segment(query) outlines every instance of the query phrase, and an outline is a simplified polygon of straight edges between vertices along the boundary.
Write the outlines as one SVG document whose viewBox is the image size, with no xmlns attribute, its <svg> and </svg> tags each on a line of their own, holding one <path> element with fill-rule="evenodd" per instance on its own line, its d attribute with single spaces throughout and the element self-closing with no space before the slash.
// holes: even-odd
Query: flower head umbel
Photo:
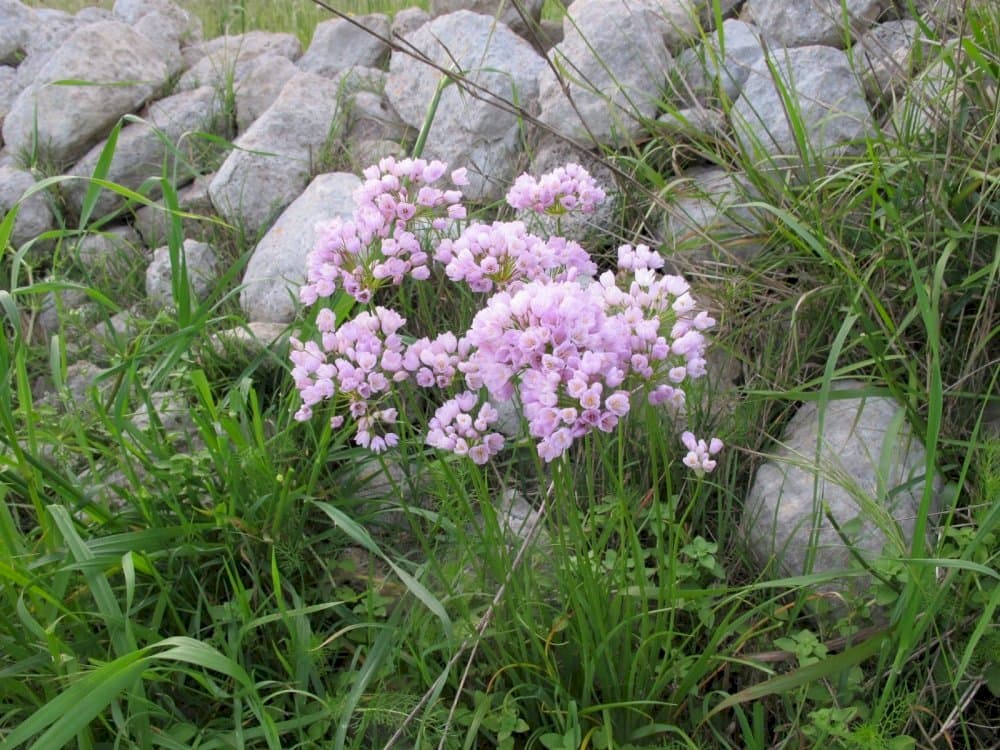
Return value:
<svg viewBox="0 0 1000 750">
<path fill-rule="evenodd" d="M 392 310 L 377 306 L 373 311 L 364 311 L 335 330 L 332 312 L 324 309 L 317 318 L 317 325 L 322 335 L 322 348 L 314 342 L 303 343 L 295 338 L 291 338 L 293 369 L 293 377 L 302 395 L 303 404 L 295 416 L 300 422 L 309 419 L 315 404 L 338 396 L 357 425 L 356 442 L 377 452 L 395 445 L 398 439 L 392 427 L 397 417 L 396 409 L 384 406 L 384 402 L 390 398 L 393 385 L 409 378 L 409 372 L 404 368 L 405 346 L 398 332 L 406 321 Z M 343 424 L 343 415 L 336 415 L 332 421 L 336 428 Z"/>
<path fill-rule="evenodd" d="M 491 225 L 475 223 L 471 225 L 455 240 L 445 239 L 440 241 L 434 259 L 445 264 L 446 275 L 453 281 L 464 281 L 474 292 L 488 292 L 513 288 L 527 282 L 539 280 L 563 281 L 596 274 L 597 267 L 588 254 L 579 244 L 557 237 L 545 240 L 527 232 L 524 222 L 495 222 Z"/>
<path fill-rule="evenodd" d="M 473 354 L 460 367 L 471 390 L 483 387 L 497 400 L 509 400 L 517 388 L 531 436 L 538 439 L 538 454 L 547 462 L 564 453 L 575 439 L 595 429 L 609 432 L 630 409 L 628 390 L 622 387 L 629 370 L 629 341 L 621 322 L 606 315 L 598 286 L 584 287 L 574 282 L 554 282 L 534 281 L 512 293 L 495 294 L 475 318 L 465 339 Z"/>
<path fill-rule="evenodd" d="M 570 163 L 550 172 L 537 179 L 529 174 L 523 174 L 518 177 L 506 197 L 508 204 L 517 210 L 531 210 L 540 214 L 544 213 L 556 215 L 574 211 L 591 214 L 606 197 L 605 193 L 587 171 L 578 164 Z"/>
<path fill-rule="evenodd" d="M 707 444 L 705 440 L 696 439 L 692 432 L 686 431 L 682 433 L 681 440 L 683 445 L 689 450 L 682 462 L 699 476 L 712 471 L 716 466 L 716 461 L 712 457 L 723 449 L 723 442 L 717 438 L 712 438 Z"/>
<path fill-rule="evenodd" d="M 475 410 L 479 400 L 476 394 L 469 391 L 465 391 L 438 408 L 430 422 L 426 443 L 432 446 L 453 452 L 459 455 L 467 456 L 475 463 L 481 465 L 486 463 L 504 447 L 504 437 L 498 432 L 487 432 L 489 426 L 498 419 L 498 411 L 488 402 L 484 402 Z"/>
<path fill-rule="evenodd" d="M 354 194 L 355 208 L 350 219 L 336 218 L 318 226 L 316 243 L 307 260 L 307 281 L 300 291 L 301 301 L 309 306 L 319 299 L 331 296 L 339 287 L 362 303 L 368 303 L 379 288 L 385 284 L 399 285 L 406 276 L 421 280 L 429 278 L 428 257 L 421 244 L 420 235 L 429 229 L 444 230 L 452 220 L 464 218 L 467 212 L 460 202 L 462 193 L 457 189 L 443 190 L 433 185 L 443 177 L 447 167 L 442 162 L 408 158 L 401 161 L 388 157 L 364 171 L 365 182 Z M 468 183 L 463 170 L 456 170 L 450 175 L 455 186 Z"/>
<path fill-rule="evenodd" d="M 633 272 L 638 270 L 647 269 L 657 270 L 663 268 L 665 263 L 662 256 L 645 245 L 641 244 L 634 247 L 630 245 L 620 246 L 618 250 L 618 267 L 619 271 Z"/>
</svg>

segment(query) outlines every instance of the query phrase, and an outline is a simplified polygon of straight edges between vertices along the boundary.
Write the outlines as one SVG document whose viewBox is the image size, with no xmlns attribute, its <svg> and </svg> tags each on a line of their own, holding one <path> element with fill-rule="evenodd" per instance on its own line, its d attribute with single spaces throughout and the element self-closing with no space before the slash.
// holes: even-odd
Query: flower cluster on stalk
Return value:
<svg viewBox="0 0 1000 750">
<path fill-rule="evenodd" d="M 450 280 L 465 282 L 474 292 L 487 292 L 512 288 L 527 282 L 546 280 L 553 281 L 572 280 L 580 276 L 593 276 L 598 268 L 580 245 L 561 237 L 553 237 L 545 240 L 527 232 L 523 221 L 509 222 L 495 222 L 491 225 L 472 224 L 455 240 L 445 239 L 441 241 L 434 256 L 435 260 L 445 265 L 445 271 Z"/>
<path fill-rule="evenodd" d="M 683 410 L 686 383 L 705 374 L 705 333 L 716 322 L 698 307 L 684 278 L 659 273 L 663 259 L 644 245 L 620 247 L 617 271 L 597 275 L 597 266 L 583 248 L 558 236 L 544 239 L 528 233 L 523 222 L 471 223 L 455 236 L 444 236 L 452 223 L 466 216 L 459 191 L 434 187 L 448 169 L 442 162 L 387 158 L 364 172 L 366 181 L 355 195 L 356 208 L 350 221 L 335 220 L 324 227 L 310 257 L 301 299 L 308 305 L 341 289 L 369 307 L 340 325 L 328 308 L 316 316 L 320 342 L 292 339 L 293 376 L 303 402 L 295 418 L 307 421 L 318 403 L 335 399 L 340 406 L 331 423 L 341 428 L 345 410 L 355 424 L 355 442 L 379 453 L 399 443 L 397 390 L 407 381 L 420 388 L 451 389 L 460 379 L 462 391 L 439 406 L 428 425 L 426 444 L 484 463 L 504 448 L 504 438 L 490 428 L 499 416 L 495 405 L 517 396 L 528 431 L 542 460 L 551 462 L 587 433 L 613 431 L 639 398 Z M 464 335 L 447 331 L 432 339 L 407 340 L 401 332 L 407 321 L 392 310 L 370 304 L 380 286 L 430 278 L 430 262 L 439 263 L 448 278 L 490 295 Z M 522 175 L 508 194 L 510 204 L 547 212 L 592 211 L 605 195 L 579 165 L 568 165 L 537 180 Z M 688 452 L 683 462 L 699 474 L 712 470 L 722 442 L 698 440 L 687 431 L 681 439 Z M 450 173 L 453 186 L 466 183 L 464 169 Z M 432 237 L 438 241 L 433 254 L 423 249 Z"/>
<path fill-rule="evenodd" d="M 467 209 L 461 204 L 461 190 L 434 187 L 448 169 L 443 162 L 418 159 L 396 160 L 390 157 L 363 171 L 365 182 L 354 194 L 355 206 L 351 220 L 336 218 L 317 227 L 318 238 L 307 259 L 307 279 L 300 291 L 300 300 L 307 305 L 313 305 L 318 299 L 329 297 L 339 288 L 362 303 L 369 303 L 377 289 L 386 284 L 400 285 L 406 276 L 422 280 L 429 277 L 428 256 L 422 247 L 419 234 L 428 229 L 444 231 L 453 220 L 465 218 Z M 451 172 L 451 183 L 456 187 L 468 184 L 465 168 Z"/>
<path fill-rule="evenodd" d="M 536 179 L 528 174 L 522 174 L 507 193 L 506 200 L 511 207 L 520 210 L 530 210 L 540 214 L 551 214 L 556 215 L 574 211 L 591 214 L 605 200 L 606 195 L 589 173 L 578 164 L 570 163 Z"/>
</svg>

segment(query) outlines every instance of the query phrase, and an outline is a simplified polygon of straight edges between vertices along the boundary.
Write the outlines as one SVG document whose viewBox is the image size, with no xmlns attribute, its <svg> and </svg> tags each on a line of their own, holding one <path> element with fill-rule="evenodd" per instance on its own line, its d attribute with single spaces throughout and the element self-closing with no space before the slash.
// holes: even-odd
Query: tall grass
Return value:
<svg viewBox="0 0 1000 750">
<path fill-rule="evenodd" d="M 126 285 L 82 276 L 71 251 L 81 233 L 100 231 L 103 216 L 61 217 L 53 260 L 32 268 L 32 248 L 9 245 L 16 209 L 0 219 L 0 641 L 0 747 L 331 748 L 884 748 L 995 747 L 1000 717 L 1000 573 L 1000 437 L 985 430 L 1000 398 L 1000 235 L 998 229 L 1000 13 L 987 2 L 969 4 L 957 47 L 933 46 L 961 97 L 938 131 L 908 127 L 868 139 L 855 157 L 824 168 L 823 177 L 804 184 L 779 183 L 725 136 L 696 140 L 692 160 L 737 167 L 754 186 L 753 207 L 765 219 L 764 252 L 742 266 L 701 264 L 685 270 L 720 320 L 715 345 L 743 367 L 740 384 L 710 378 L 688 416 L 694 425 L 720 434 L 728 446 L 715 473 L 699 479 L 679 466 L 679 446 L 660 414 L 648 409 L 614 433 L 587 440 L 566 460 L 546 466 L 523 444 L 486 469 L 426 449 L 414 429 L 388 459 L 374 458 L 323 419 L 301 425 L 291 417 L 298 405 L 281 342 L 258 352 L 219 347 L 217 333 L 243 324 L 235 300 L 240 272 L 253 249 L 235 228 L 216 227 L 233 263 L 206 299 L 195 297 L 185 271 L 182 219 L 169 179 L 161 185 L 171 217 L 172 312 L 132 307 L 142 323 L 136 334 L 108 344 L 99 373 L 81 388 L 68 365 L 91 329 L 67 314 L 47 339 L 35 329 L 45 295 L 83 289 L 92 322 L 118 313 Z M 741 506 L 753 474 L 799 401 L 828 398 L 834 382 L 850 377 L 897 398 L 949 490 L 940 509 L 925 492 L 907 553 L 875 561 L 881 584 L 847 601 L 841 613 L 816 619 L 814 587 L 833 576 L 763 577 L 741 539 Z M 661 138 L 604 157 L 629 181 L 623 237 L 672 203 L 677 153 Z M 481 302 L 448 286 L 414 285 L 396 298 L 416 331 L 465 325 Z M 246 3 L 226 22 L 301 32 L 299 20 Z M 526 536 L 513 535 L 499 497 L 516 491 L 537 513 Z M 92 183 L 143 204 L 149 199 L 105 182 L 108 160 L 100 160 Z M 168 396 L 189 418 L 173 420 L 161 404 Z M 307 317 L 292 326 L 303 339 L 317 332 Z M 419 415 L 428 405 L 406 400 L 399 409 Z M 61 176 L 36 187 L 58 193 Z M 916 101 L 901 116 L 915 125 Z"/>
</svg>

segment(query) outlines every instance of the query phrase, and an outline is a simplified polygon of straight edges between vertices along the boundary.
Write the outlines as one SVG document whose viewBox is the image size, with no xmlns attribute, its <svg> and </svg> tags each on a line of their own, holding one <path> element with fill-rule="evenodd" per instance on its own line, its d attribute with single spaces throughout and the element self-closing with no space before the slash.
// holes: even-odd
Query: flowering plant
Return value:
<svg viewBox="0 0 1000 750">
<path fill-rule="evenodd" d="M 529 436 L 536 441 L 538 454 L 546 463 L 565 453 L 572 443 L 592 431 L 612 432 L 639 397 L 679 412 L 684 408 L 686 383 L 705 374 L 705 332 L 716 322 L 698 307 L 683 277 L 659 274 L 663 259 L 644 245 L 620 247 L 616 272 L 598 273 L 597 265 L 580 245 L 560 237 L 541 238 L 527 232 L 523 222 L 472 223 L 448 235 L 466 215 L 459 190 L 434 187 L 448 169 L 442 162 L 387 158 L 364 172 L 367 181 L 356 191 L 354 216 L 349 220 L 336 219 L 321 227 L 311 255 L 300 299 L 308 306 L 340 289 L 369 307 L 340 325 L 325 307 L 317 315 L 318 342 L 292 339 L 293 378 L 303 400 L 295 418 L 307 421 L 318 403 L 336 398 L 356 424 L 355 442 L 378 453 L 398 444 L 393 390 L 409 381 L 422 388 L 450 389 L 461 379 L 461 392 L 442 403 L 428 424 L 426 443 L 484 464 L 505 447 L 504 435 L 490 429 L 498 420 L 497 404 L 518 397 Z M 431 278 L 431 261 L 440 265 L 448 279 L 490 296 L 463 335 L 448 332 L 408 342 L 401 332 L 407 321 L 392 309 L 370 305 L 380 287 L 401 284 L 406 277 L 421 281 Z M 538 179 L 522 174 L 507 196 L 511 206 L 546 213 L 593 212 L 605 195 L 581 166 L 570 164 Z M 686 431 L 681 440 L 689 452 L 683 462 L 699 474 L 712 470 L 722 443 L 715 437 L 707 443 Z M 450 173 L 454 188 L 467 184 L 464 168 Z M 345 425 L 343 413 L 331 417 L 335 428 Z M 432 255 L 423 248 L 437 242 Z"/>
</svg>

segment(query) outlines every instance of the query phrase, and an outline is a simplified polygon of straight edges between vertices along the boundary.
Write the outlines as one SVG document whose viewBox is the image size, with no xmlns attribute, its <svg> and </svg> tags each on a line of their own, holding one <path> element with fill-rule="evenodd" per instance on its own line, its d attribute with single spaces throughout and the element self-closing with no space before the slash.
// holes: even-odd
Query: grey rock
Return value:
<svg viewBox="0 0 1000 750">
<path fill-rule="evenodd" d="M 45 191 L 36 192 L 26 198 L 25 194 L 36 185 L 36 181 L 30 172 L 11 167 L 0 167 L 0 216 L 4 215 L 20 200 L 20 206 L 10 239 L 16 249 L 46 231 L 54 228 L 55 222 L 48 195 Z"/>
<path fill-rule="evenodd" d="M 118 281 L 127 276 L 146 260 L 146 255 L 137 231 L 129 225 L 123 225 L 103 231 L 88 233 L 77 242 L 71 251 L 78 265 L 83 269 L 88 281 L 91 285 L 99 284 L 102 291 L 114 291 L 105 282 L 112 280 Z"/>
<path fill-rule="evenodd" d="M 250 322 L 288 323 L 293 320 L 298 307 L 298 289 L 305 282 L 306 258 L 315 243 L 315 224 L 337 217 L 350 218 L 354 209 L 353 193 L 362 183 L 356 175 L 344 173 L 318 175 L 297 199 L 289 205 L 257 245 L 247 266 L 240 296 L 241 307 Z"/>
<path fill-rule="evenodd" d="M 407 157 L 408 153 L 406 147 L 397 141 L 381 140 L 356 140 L 349 144 L 347 156 L 350 161 L 351 172 L 358 172 L 370 165 L 376 164 L 384 158 L 391 157 L 398 161 Z"/>
<path fill-rule="evenodd" d="M 444 69 L 457 69 L 478 86 L 474 96 L 465 92 L 461 85 L 449 85 L 443 90 L 425 146 L 423 156 L 447 161 L 453 167 L 468 167 L 470 184 L 464 191 L 467 198 L 488 200 L 502 197 L 514 173 L 520 135 L 518 118 L 514 113 L 496 106 L 489 100 L 495 97 L 505 102 L 517 101 L 523 106 L 531 106 L 537 95 L 537 76 L 545 64 L 529 43 L 489 17 L 464 10 L 437 18 L 420 28 L 405 40 Z M 396 51 L 391 57 L 389 78 L 385 87 L 387 97 L 404 122 L 416 128 L 423 124 L 441 76 L 436 70 L 415 60 L 411 55 Z"/>
<path fill-rule="evenodd" d="M 430 0 L 430 15 L 436 17 L 462 10 L 466 10 L 492 17 L 509 27 L 515 33 L 530 39 L 530 32 L 537 28 L 545 0 L 476 0 Z"/>
<path fill-rule="evenodd" d="M 992 440 L 1000 440 L 1000 394 L 995 394 L 992 402 L 987 405 L 982 415 L 982 432 L 981 434 Z"/>
<path fill-rule="evenodd" d="M 283 324 L 254 321 L 240 327 L 220 331 L 212 336 L 210 344 L 216 355 L 230 361 L 246 362 L 268 351 L 279 357 L 285 356 L 288 342 L 289 328 Z"/>
<path fill-rule="evenodd" d="M 75 22 L 73 14 L 59 9 L 51 8 L 38 8 L 36 11 L 36 18 L 44 24 L 50 23 Z"/>
<path fill-rule="evenodd" d="M 147 249 L 157 248 L 166 243 L 172 219 L 171 214 L 165 210 L 162 201 L 156 204 L 141 207 L 135 213 L 134 225 Z M 208 192 L 211 176 L 202 176 L 186 187 L 180 189 L 177 194 L 179 211 L 199 217 L 208 217 L 215 213 Z M 182 224 L 181 231 L 185 238 L 206 241 L 213 237 L 213 229 L 216 225 L 209 221 L 196 218 L 181 217 Z"/>
<path fill-rule="evenodd" d="M 141 431 L 149 432 L 157 422 L 167 435 L 176 439 L 188 440 L 197 433 L 190 411 L 190 407 L 182 395 L 173 391 L 157 391 L 149 394 L 149 401 L 141 404 L 132 416 L 131 420 L 134 426 Z"/>
<path fill-rule="evenodd" d="M 616 0 L 575 0 L 563 22 L 564 38 L 548 55 L 552 65 L 544 67 L 539 76 L 540 121 L 558 133 L 580 142 L 622 146 L 645 133 L 644 119 L 654 118 L 667 73 L 673 62 L 664 40 L 671 27 L 658 2 L 640 0 L 624 5 Z M 561 81 L 552 68 L 563 71 Z"/>
<path fill-rule="evenodd" d="M 84 338 L 83 347 L 89 346 L 89 360 L 101 365 L 109 364 L 115 356 L 119 356 L 125 352 L 133 339 L 139 334 L 141 318 L 133 309 L 127 309 L 119 312 L 95 325 Z"/>
<path fill-rule="evenodd" d="M 523 410 L 516 396 L 505 401 L 491 401 L 498 414 L 497 418 L 491 428 L 500 433 L 508 440 L 515 440 L 526 434 L 522 422 Z"/>
<path fill-rule="evenodd" d="M 194 13 L 185 10 L 171 0 L 116 0 L 112 10 L 113 14 L 129 25 L 136 25 L 147 16 L 151 15 L 164 27 L 171 38 L 175 38 L 181 46 L 196 44 L 202 41 L 203 33 L 201 21 Z"/>
<path fill-rule="evenodd" d="M 659 137 L 665 137 L 676 143 L 702 141 L 706 138 L 718 139 L 724 136 L 728 130 L 728 121 L 724 113 L 716 109 L 695 106 L 664 113 L 657 118 L 658 127 L 656 132 Z"/>
<path fill-rule="evenodd" d="M 347 106 L 348 118 L 347 138 L 351 141 L 365 141 L 386 140 L 400 142 L 416 132 L 404 123 L 382 95 L 361 90 L 352 96 Z"/>
<path fill-rule="evenodd" d="M 295 62 L 301 55 L 301 44 L 294 35 L 286 33 L 252 31 L 241 35 L 220 37 L 186 49 L 185 56 L 189 59 L 200 54 L 200 59 L 193 63 L 176 84 L 179 91 L 207 85 L 223 90 L 242 80 L 252 69 L 256 59 L 264 55 L 278 55 Z"/>
<path fill-rule="evenodd" d="M 925 450 L 905 419 L 903 407 L 888 397 L 849 397 L 843 391 L 864 388 L 860 383 L 846 380 L 821 412 L 814 401 L 802 406 L 784 429 L 782 440 L 771 459 L 759 468 L 744 507 L 743 527 L 748 548 L 761 565 L 774 561 L 782 574 L 794 576 L 810 572 L 830 573 L 859 567 L 840 533 L 849 540 L 856 554 L 873 563 L 880 555 L 905 556 L 911 544 L 926 479 Z M 828 582 L 818 588 L 823 591 L 864 593 L 870 580 L 866 577 Z M 932 478 L 936 498 L 940 496 L 940 480 Z M 827 517 L 835 518 L 840 534 Z"/>
<path fill-rule="evenodd" d="M 114 293 L 120 285 L 123 278 L 134 278 L 148 265 L 150 257 L 136 230 L 130 225 L 113 226 L 104 231 L 88 233 L 69 249 L 80 269 L 85 283 L 105 293 Z"/>
<path fill-rule="evenodd" d="M 692 45 L 701 35 L 703 26 L 708 27 L 707 21 L 713 17 L 711 10 L 712 0 L 656 0 L 660 16 L 665 25 L 664 40 L 669 51 L 673 54 Z M 720 0 L 724 15 L 727 3 L 731 5 L 733 0 Z"/>
<path fill-rule="evenodd" d="M 235 88 L 236 121 L 239 132 L 243 132 L 271 106 L 280 94 L 285 84 L 299 72 L 298 66 L 286 57 L 270 54 L 266 54 L 255 59 L 246 74 Z"/>
<path fill-rule="evenodd" d="M 325 151 L 335 137 L 340 99 L 337 81 L 308 73 L 301 73 L 288 81 L 275 103 L 235 142 L 239 149 L 231 153 L 210 183 L 209 191 L 214 206 L 229 223 L 241 228 L 250 236 L 256 235 L 302 192 Z"/>
<path fill-rule="evenodd" d="M 430 21 L 431 17 L 429 13 L 423 9 L 418 7 L 412 7 L 401 10 L 394 15 L 391 21 L 391 32 L 393 37 L 405 37 Z"/>
<path fill-rule="evenodd" d="M 412 466 L 402 464 L 394 454 L 384 454 L 376 460 L 358 461 L 357 472 L 352 478 L 351 486 L 351 496 L 361 500 L 382 501 L 404 497 L 410 500 L 412 496 L 413 481 L 408 470 Z M 384 525 L 404 530 L 409 527 L 403 512 L 388 512 L 383 520 Z M 379 507 L 379 502 L 366 503 L 363 507 L 370 510 Z"/>
<path fill-rule="evenodd" d="M 873 131 L 874 125 L 863 90 L 844 51 L 822 46 L 810 46 L 778 51 L 772 62 L 786 89 L 797 104 L 798 112 L 794 115 L 802 122 L 812 156 L 829 159 L 851 151 L 859 140 Z M 775 84 L 770 66 L 761 63 L 753 66 L 730 115 L 734 132 L 743 150 L 750 158 L 778 165 L 784 159 L 800 164 L 799 148 L 781 92 Z"/>
<path fill-rule="evenodd" d="M 5 65 L 0 65 L 0 130 L 2 130 L 2 125 L 11 105 L 16 98 L 21 89 L 17 81 L 17 72 L 15 68 Z M 0 135 L 0 146 L 3 145 L 2 135 Z"/>
<path fill-rule="evenodd" d="M 217 280 L 219 265 L 215 251 L 209 244 L 188 239 L 183 242 L 183 256 L 186 267 L 189 287 L 191 296 L 200 302 L 206 298 Z M 169 247 L 161 247 L 154 251 L 153 258 L 146 271 L 146 292 L 149 305 L 155 309 L 166 308 L 173 308 L 175 304 L 172 287 L 172 268 Z"/>
<path fill-rule="evenodd" d="M 142 17 L 150 12 L 158 9 L 162 6 L 173 5 L 172 0 L 115 0 L 112 7 L 112 13 L 126 23 L 130 24 L 134 24 Z"/>
<path fill-rule="evenodd" d="M 86 360 L 81 360 L 68 365 L 64 380 L 66 387 L 66 391 L 64 395 L 64 404 L 69 410 L 89 402 L 92 389 L 97 388 L 99 393 L 108 389 L 110 382 L 105 383 L 102 390 L 100 378 L 105 373 L 104 369 Z"/>
<path fill-rule="evenodd" d="M 529 40 L 533 42 L 540 53 L 547 56 L 556 45 L 563 41 L 564 37 L 562 22 L 554 19 L 544 19 L 540 21 L 536 34 L 528 36 Z"/>
<path fill-rule="evenodd" d="M 55 162 L 75 161 L 106 134 L 121 116 L 135 111 L 163 87 L 169 72 L 161 53 L 148 39 L 120 22 L 101 22 L 81 27 L 47 60 L 33 83 L 18 95 L 3 123 L 4 142 L 16 150 L 31 151 L 37 142 Z M 55 85 L 59 80 L 82 80 L 116 85 L 106 86 Z"/>
<path fill-rule="evenodd" d="M 103 21 L 116 20 L 113 12 L 104 8 L 96 7 L 87 7 L 79 10 L 74 16 L 74 21 L 80 24 L 89 24 Z"/>
<path fill-rule="evenodd" d="M 133 502 L 137 489 L 150 481 L 149 473 L 142 467 L 127 474 L 122 469 L 115 469 L 108 466 L 100 465 L 94 470 L 87 469 L 79 475 L 78 481 L 85 494 L 94 505 L 105 508 L 112 513 L 121 513 L 126 511 Z M 85 519 L 77 517 L 81 522 Z"/>
<path fill-rule="evenodd" d="M 206 86 L 194 90 L 181 92 L 151 104 L 144 121 L 127 123 L 120 131 L 106 179 L 137 192 L 148 181 L 153 181 L 141 192 L 154 200 L 162 193 L 158 183 L 165 164 L 176 188 L 188 184 L 197 176 L 191 169 L 197 159 L 198 142 L 192 134 L 198 131 L 215 131 L 222 111 L 220 97 L 213 88 Z M 93 174 L 107 142 L 102 142 L 89 151 L 68 173 L 73 176 L 88 177 Z M 102 190 L 95 206 L 95 216 L 102 216 L 125 206 L 125 198 L 115 191 Z M 89 183 L 85 181 L 71 181 L 64 186 L 64 193 L 73 211 L 80 212 Z"/>
<path fill-rule="evenodd" d="M 103 377 L 107 371 L 86 360 L 80 360 L 68 365 L 62 379 L 64 388 L 58 390 L 52 379 L 47 377 L 36 383 L 35 395 L 43 402 L 61 411 L 78 414 L 89 410 L 93 403 L 94 396 L 101 400 L 111 388 L 112 380 Z M 60 445 L 55 445 L 49 460 L 58 460 Z"/>
<path fill-rule="evenodd" d="M 176 391 L 156 391 L 148 394 L 148 398 L 141 404 L 131 417 L 132 424 L 140 431 L 148 433 L 158 427 L 177 452 L 189 452 L 203 448 L 204 444 L 191 413 L 191 407 L 183 394 Z"/>
<path fill-rule="evenodd" d="M 362 66 L 355 66 L 344 70 L 332 77 L 337 82 L 341 96 L 350 97 L 361 91 L 373 93 L 383 94 L 388 80 L 388 73 L 380 69 Z"/>
<path fill-rule="evenodd" d="M 297 62 L 298 67 L 305 71 L 327 76 L 332 76 L 352 66 L 379 67 L 389 54 L 389 47 L 386 41 L 390 32 L 389 17 L 381 13 L 355 17 L 350 20 L 339 18 L 323 22 L 317 25 L 309 47 Z"/>
<path fill-rule="evenodd" d="M 17 0 L 0 0 L 0 19 L 4 19 L 0 26 L 0 65 L 17 66 L 27 53 L 26 48 L 30 28 L 37 22 L 37 17 L 34 11 Z"/>
<path fill-rule="evenodd" d="M 35 11 L 34 22 L 28 29 L 28 34 L 24 49 L 26 55 L 18 66 L 18 83 L 22 89 L 30 85 L 38 76 L 47 61 L 65 42 L 73 32 L 86 25 L 81 23 L 67 14 L 52 17 L 43 15 L 43 9 Z"/>
<path fill-rule="evenodd" d="M 913 7 L 919 17 L 938 31 L 945 31 L 948 25 L 960 19 L 966 10 L 967 4 L 964 0 L 913 0 Z M 909 12 L 909 2 L 905 6 L 905 10 Z"/>
<path fill-rule="evenodd" d="M 681 52 L 677 59 L 677 71 L 683 82 L 675 87 L 675 96 L 678 101 L 685 102 L 693 101 L 704 104 L 717 102 L 721 93 L 730 101 L 734 101 L 739 95 L 753 67 L 758 66 L 764 61 L 764 51 L 759 36 L 760 32 L 754 26 L 735 19 L 727 19 L 719 30 L 708 36 L 704 42 Z"/>
<path fill-rule="evenodd" d="M 536 533 L 535 540 L 537 544 L 545 544 L 549 542 L 547 531 L 542 527 L 535 532 L 536 527 L 542 522 L 542 517 L 538 510 L 531 505 L 523 495 L 515 490 L 507 488 L 503 492 L 496 504 L 496 510 L 501 532 L 511 540 L 527 541 L 533 533 Z"/>
<path fill-rule="evenodd" d="M 60 332 L 61 324 L 82 315 L 90 299 L 86 292 L 81 289 L 68 286 L 47 292 L 42 299 L 41 306 L 37 319 L 37 323 L 41 331 L 48 337 Z M 47 278 L 46 282 L 52 282 L 56 279 Z"/>
<path fill-rule="evenodd" d="M 301 44 L 293 34 L 280 32 L 271 32 L 255 30 L 243 34 L 222 36 L 207 40 L 199 45 L 199 51 L 206 55 L 213 55 L 222 52 L 234 55 L 254 57 L 266 54 L 274 54 L 284 56 L 294 61 L 300 57 L 302 53 Z"/>
<path fill-rule="evenodd" d="M 954 117 L 968 99 L 965 77 L 957 72 L 957 65 L 945 59 L 940 59 L 932 64 L 913 79 L 895 103 L 885 128 L 895 137 L 908 143 L 913 137 L 946 132 L 954 126 Z"/>
<path fill-rule="evenodd" d="M 731 173 L 722 167 L 696 167 L 686 171 L 670 190 L 672 203 L 664 221 L 664 242 L 669 248 L 667 263 L 672 271 L 679 271 L 687 264 L 702 264 L 707 261 L 727 263 L 749 261 L 762 250 L 766 236 L 763 221 L 754 211 L 744 205 L 753 198 L 753 191 L 745 176 Z"/>
<path fill-rule="evenodd" d="M 879 100 L 901 92 L 910 79 L 913 71 L 915 49 L 921 36 L 918 23 L 913 20 L 906 20 L 890 21 L 877 25 L 861 37 L 855 49 L 854 59 L 866 92 L 872 100 Z"/>
<path fill-rule="evenodd" d="M 877 20 L 884 7 L 884 0 L 813 0 L 789 3 L 784 0 L 747 0 L 745 10 L 771 43 L 784 47 L 819 45 L 842 48 L 849 45 L 849 40 L 870 28 Z"/>
<path fill-rule="evenodd" d="M 177 76 L 185 70 L 185 64 L 181 49 L 183 28 L 171 23 L 171 18 L 159 12 L 154 12 L 144 15 L 133 27 L 136 32 L 141 34 L 151 41 L 160 51 L 166 63 L 170 77 Z"/>
</svg>

